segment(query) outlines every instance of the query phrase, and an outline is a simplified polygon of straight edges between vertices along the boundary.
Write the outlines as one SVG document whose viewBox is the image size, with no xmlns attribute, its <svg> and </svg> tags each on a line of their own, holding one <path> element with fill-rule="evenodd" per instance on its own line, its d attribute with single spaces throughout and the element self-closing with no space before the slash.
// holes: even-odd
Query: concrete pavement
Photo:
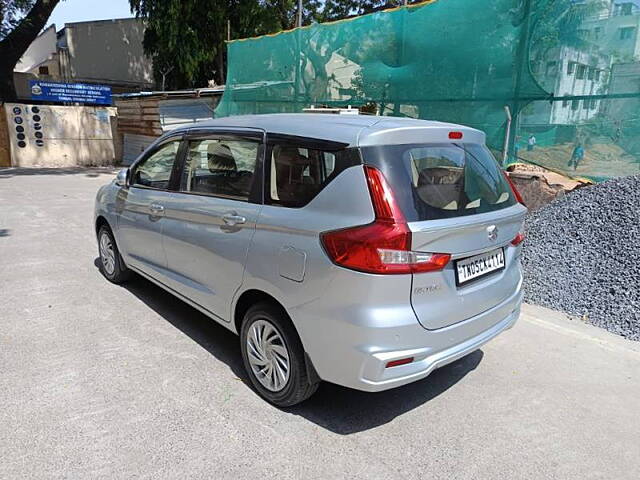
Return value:
<svg viewBox="0 0 640 480">
<path fill-rule="evenodd" d="M 517 326 L 476 352 L 412 385 L 372 395 L 325 384 L 310 401 L 285 412 L 262 401 L 247 385 L 235 336 L 152 284 L 139 278 L 122 288 L 103 280 L 96 266 L 97 249 L 92 224 L 93 197 L 98 187 L 114 176 L 109 170 L 9 170 L 0 171 L 0 478 L 345 478 L 576 478 L 636 479 L 640 470 L 640 346 L 556 312 L 527 305 Z"/>
</svg>

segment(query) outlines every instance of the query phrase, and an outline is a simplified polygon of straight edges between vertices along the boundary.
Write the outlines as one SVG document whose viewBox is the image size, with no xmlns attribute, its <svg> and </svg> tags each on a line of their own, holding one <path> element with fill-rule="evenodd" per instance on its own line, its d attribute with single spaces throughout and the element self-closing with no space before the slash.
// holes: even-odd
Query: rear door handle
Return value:
<svg viewBox="0 0 640 480">
<path fill-rule="evenodd" d="M 149 205 L 149 210 L 152 215 L 157 216 L 161 215 L 163 214 L 165 209 L 162 205 L 153 203 Z"/>
<path fill-rule="evenodd" d="M 226 226 L 233 226 L 246 223 L 246 218 L 242 216 L 238 215 L 234 212 L 235 213 L 230 213 L 223 215 L 222 219 Z"/>
</svg>

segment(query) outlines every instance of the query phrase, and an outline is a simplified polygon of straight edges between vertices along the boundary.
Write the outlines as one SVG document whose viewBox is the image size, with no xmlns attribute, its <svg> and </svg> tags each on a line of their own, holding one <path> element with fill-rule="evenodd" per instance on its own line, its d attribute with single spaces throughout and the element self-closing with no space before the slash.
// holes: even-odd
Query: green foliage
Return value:
<svg viewBox="0 0 640 480">
<path fill-rule="evenodd" d="M 297 0 L 130 0 L 131 9 L 139 17 L 147 21 L 144 43 L 145 50 L 154 60 L 155 75 L 159 86 L 166 80 L 165 89 L 175 89 L 206 86 L 208 80 L 215 79 L 216 83 L 224 83 L 226 64 L 227 19 L 230 23 L 231 39 L 252 37 L 294 28 L 296 22 Z M 401 4 L 401 0 L 384 1 L 380 0 L 303 0 L 303 24 L 335 20 Z"/>
<path fill-rule="evenodd" d="M 20 20 L 31 8 L 35 2 L 35 0 L 0 0 L 0 40 L 4 39 L 16 26 Z"/>
</svg>

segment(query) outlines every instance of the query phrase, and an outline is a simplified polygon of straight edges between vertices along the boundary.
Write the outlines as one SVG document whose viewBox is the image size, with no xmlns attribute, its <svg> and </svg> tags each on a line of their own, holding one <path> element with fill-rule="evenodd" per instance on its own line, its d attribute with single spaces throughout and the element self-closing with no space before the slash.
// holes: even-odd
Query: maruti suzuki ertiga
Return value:
<svg viewBox="0 0 640 480">
<path fill-rule="evenodd" d="M 260 395 L 277 406 L 290 406 L 310 397 L 322 380 L 365 391 L 382 391 L 427 377 L 431 371 L 466 355 L 514 324 L 520 312 L 522 274 L 519 260 L 525 206 L 485 144 L 485 134 L 475 129 L 451 124 L 389 117 L 317 114 L 274 114 L 223 118 L 176 129 L 162 136 L 113 182 L 98 190 L 95 217 L 102 271 L 111 282 L 120 283 L 135 271 L 240 335 L 242 355 L 249 379 Z"/>
</svg>

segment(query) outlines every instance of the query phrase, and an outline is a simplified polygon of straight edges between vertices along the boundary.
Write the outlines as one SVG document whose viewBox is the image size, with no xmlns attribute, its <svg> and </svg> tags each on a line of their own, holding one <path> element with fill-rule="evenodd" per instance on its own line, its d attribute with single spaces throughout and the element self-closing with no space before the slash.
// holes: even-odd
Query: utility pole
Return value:
<svg viewBox="0 0 640 480">
<path fill-rule="evenodd" d="M 298 5 L 297 16 L 296 25 L 297 27 L 301 27 L 302 25 L 302 0 L 298 0 Z"/>
</svg>

